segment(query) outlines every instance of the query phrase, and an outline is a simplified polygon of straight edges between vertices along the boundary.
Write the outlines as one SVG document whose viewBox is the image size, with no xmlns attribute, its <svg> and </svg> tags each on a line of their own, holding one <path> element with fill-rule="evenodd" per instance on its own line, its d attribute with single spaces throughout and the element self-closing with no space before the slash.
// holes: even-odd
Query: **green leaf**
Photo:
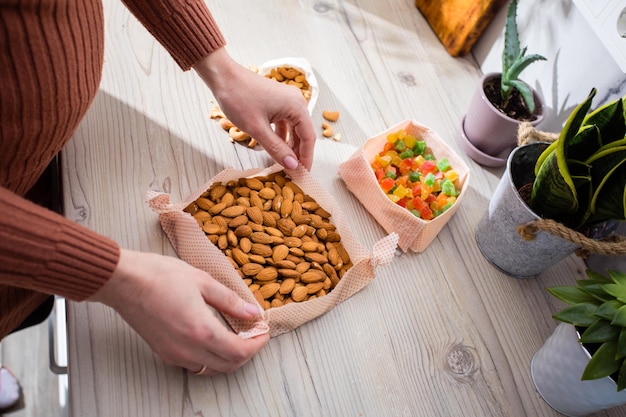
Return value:
<svg viewBox="0 0 626 417">
<path fill-rule="evenodd" d="M 617 390 L 618 392 L 623 390 L 626 386 L 626 362 L 622 362 L 618 376 L 617 386 Z"/>
<path fill-rule="evenodd" d="M 568 145 L 575 137 L 597 91 L 594 87 L 585 101 L 577 106 L 568 119 L 556 143 L 555 151 L 545 158 L 542 164 L 538 169 L 531 196 L 531 207 L 541 215 L 553 219 L 565 214 L 572 214 L 578 212 L 578 202 L 576 189 L 568 168 L 567 157 Z"/>
<path fill-rule="evenodd" d="M 568 143 L 567 155 L 568 159 L 580 161 L 585 161 L 588 157 L 601 148 L 600 130 L 597 126 L 593 125 L 581 126 L 578 132 Z"/>
<path fill-rule="evenodd" d="M 608 276 L 611 280 L 613 282 L 617 284 L 619 284 L 626 285 L 626 273 L 624 273 L 620 271 L 612 270 L 608 270 Z"/>
<path fill-rule="evenodd" d="M 613 300 L 616 298 L 605 293 L 600 286 L 601 283 L 595 281 L 591 279 L 585 279 L 583 280 L 576 280 L 577 285 L 585 292 L 592 296 L 593 298 L 602 303 Z M 586 299 L 585 302 L 589 302 Z"/>
<path fill-rule="evenodd" d="M 588 303 L 581 303 L 567 307 L 566 307 L 554 314 L 553 318 L 557 320 L 577 326 L 586 327 L 590 327 L 599 320 L 595 315 L 599 305 Z"/>
<path fill-rule="evenodd" d="M 504 46 L 502 58 L 503 74 L 508 73 L 508 69 L 512 66 L 514 62 L 520 54 L 520 46 L 519 37 L 516 20 L 517 4 L 517 0 L 512 0 L 507 11 L 505 30 Z"/>
<path fill-rule="evenodd" d="M 606 276 L 598 272 L 588 269 L 587 268 L 586 273 L 589 279 L 590 280 L 594 282 L 599 284 L 604 283 L 621 283 L 623 282 L 618 282 L 613 279 L 610 275 Z M 626 284 L 626 282 L 623 283 Z"/>
<path fill-rule="evenodd" d="M 546 58 L 538 54 L 533 54 L 525 56 L 520 55 L 513 63 L 509 68 L 507 72 L 508 78 L 510 80 L 516 80 L 523 71 L 531 64 L 537 61 L 546 60 Z"/>
<path fill-rule="evenodd" d="M 572 305 L 582 303 L 593 303 L 597 300 L 587 292 L 579 287 L 571 286 L 559 286 L 555 287 L 547 288 L 547 291 L 558 299 L 568 304 Z"/>
<path fill-rule="evenodd" d="M 614 340 L 610 342 L 603 343 L 591 358 L 584 371 L 581 380 L 593 380 L 603 378 L 611 375 L 620 369 L 621 361 L 615 359 L 617 348 L 617 344 Z"/>
<path fill-rule="evenodd" d="M 626 357 L 626 328 L 622 328 L 618 339 L 617 350 L 616 355 L 616 359 L 621 359 L 625 357 Z"/>
<path fill-rule="evenodd" d="M 611 295 L 620 301 L 626 303 L 626 286 L 619 284 L 614 284 L 611 283 L 607 284 L 601 284 L 600 286 L 606 293 Z"/>
<path fill-rule="evenodd" d="M 581 336 L 580 340 L 584 343 L 601 343 L 606 342 L 612 340 L 617 340 L 621 329 L 622 328 L 613 326 L 607 321 L 600 319 L 588 326 L 588 327 Z"/>
<path fill-rule="evenodd" d="M 626 325 L 626 306 L 621 306 L 617 311 L 611 322 L 612 325 L 616 326 L 625 327 Z"/>
<path fill-rule="evenodd" d="M 605 302 L 599 306 L 595 314 L 595 315 L 608 321 L 612 321 L 615 316 L 620 308 L 624 306 L 624 303 L 614 299 Z"/>
<path fill-rule="evenodd" d="M 583 125 L 594 125 L 599 129 L 601 141 L 601 144 L 605 145 L 617 140 L 622 139 L 626 134 L 626 122 L 624 114 L 623 98 L 608 103 L 600 107 L 588 114 L 583 122 Z"/>
<path fill-rule="evenodd" d="M 610 219 L 622 220 L 626 219 L 626 146 L 615 146 L 600 152 L 601 155 L 593 161 L 591 173 L 594 182 L 593 186 L 595 190 L 590 201 L 590 209 L 592 216 L 588 223 L 594 223 Z"/>
<path fill-rule="evenodd" d="M 533 92 L 527 84 L 522 81 L 518 80 L 511 80 L 510 83 L 520 94 L 528 109 L 532 114 L 535 110 L 535 104 Z"/>
<path fill-rule="evenodd" d="M 534 171 L 535 177 L 538 173 L 540 168 L 548 157 L 555 152 L 557 144 L 557 141 L 555 141 L 550 144 L 540 155 L 537 160 L 537 162 L 535 166 L 535 173 Z"/>
</svg>

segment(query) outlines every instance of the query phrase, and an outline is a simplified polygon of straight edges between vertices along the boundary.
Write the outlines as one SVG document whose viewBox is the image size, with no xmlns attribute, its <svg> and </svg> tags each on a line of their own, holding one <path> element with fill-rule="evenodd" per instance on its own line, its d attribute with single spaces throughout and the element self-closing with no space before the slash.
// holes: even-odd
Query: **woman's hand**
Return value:
<svg viewBox="0 0 626 417">
<path fill-rule="evenodd" d="M 194 68 L 213 93 L 223 112 L 234 125 L 258 141 L 275 160 L 286 168 L 295 169 L 298 165 L 298 161 L 310 170 L 313 160 L 315 140 L 315 133 L 311 119 L 307 109 L 307 104 L 299 89 L 276 82 L 259 75 L 235 62 L 222 47 L 197 63 Z M 275 131 L 271 128 L 272 123 L 275 127 Z"/>
<path fill-rule="evenodd" d="M 130 251 L 122 249 L 118 265 L 112 277 L 89 301 L 101 302 L 115 309 L 135 330 L 165 362 L 182 367 L 194 372 L 204 369 L 203 375 L 231 372 L 242 366 L 268 342 L 269 338 L 267 334 L 244 340 L 224 326 L 209 306 L 236 318 L 251 319 L 260 314 L 259 307 L 245 302 L 232 291 L 215 280 L 208 274 L 176 258 L 154 254 Z"/>
</svg>

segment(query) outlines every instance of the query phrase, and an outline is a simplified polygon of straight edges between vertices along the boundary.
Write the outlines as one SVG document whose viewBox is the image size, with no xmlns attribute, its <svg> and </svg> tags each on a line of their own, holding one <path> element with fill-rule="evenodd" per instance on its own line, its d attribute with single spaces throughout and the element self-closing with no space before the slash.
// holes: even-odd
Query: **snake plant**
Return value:
<svg viewBox="0 0 626 417">
<path fill-rule="evenodd" d="M 580 336 L 580 341 L 589 350 L 592 355 L 581 376 L 581 380 L 592 380 L 611 376 L 617 381 L 617 391 L 623 390 L 626 386 L 626 308 L 626 273 L 609 270 L 607 276 L 587 270 L 588 279 L 576 280 L 577 286 L 567 286 L 553 287 L 547 289 L 552 295 L 569 305 L 553 315 L 554 319 L 577 326 Z"/>
<path fill-rule="evenodd" d="M 582 231 L 595 224 L 612 219 L 622 221 L 626 219 L 626 121 L 624 113 L 626 96 L 608 103 L 588 114 L 596 89 L 594 88 L 585 100 L 577 106 L 569 117 L 557 140 L 550 145 L 538 158 L 535 168 L 535 179 L 529 206 L 540 216 L 558 221 L 572 229 Z"/>
<path fill-rule="evenodd" d="M 507 103 L 510 96 L 514 89 L 519 92 L 530 113 L 533 113 L 535 109 L 535 103 L 533 93 L 530 87 L 525 83 L 519 79 L 519 74 L 532 63 L 539 60 L 546 60 L 546 58 L 537 54 L 526 55 L 527 46 L 521 50 L 516 20 L 517 10 L 517 0 L 513 0 L 510 4 L 507 13 L 505 28 L 504 48 L 502 58 L 501 94 L 504 103 Z"/>
</svg>

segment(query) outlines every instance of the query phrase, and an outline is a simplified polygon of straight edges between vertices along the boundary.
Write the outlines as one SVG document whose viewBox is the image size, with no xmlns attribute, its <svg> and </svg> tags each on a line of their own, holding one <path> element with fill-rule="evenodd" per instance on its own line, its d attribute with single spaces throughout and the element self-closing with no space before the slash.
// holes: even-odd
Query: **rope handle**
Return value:
<svg viewBox="0 0 626 417">
<path fill-rule="evenodd" d="M 619 235 L 613 235 L 603 239 L 599 240 L 592 239 L 579 232 L 575 231 L 552 219 L 537 219 L 525 224 L 517 226 L 517 231 L 524 240 L 529 241 L 534 240 L 537 233 L 541 231 L 549 233 L 580 246 L 580 248 L 576 251 L 578 255 L 584 258 L 593 253 L 605 255 L 626 255 L 626 238 Z"/>
</svg>

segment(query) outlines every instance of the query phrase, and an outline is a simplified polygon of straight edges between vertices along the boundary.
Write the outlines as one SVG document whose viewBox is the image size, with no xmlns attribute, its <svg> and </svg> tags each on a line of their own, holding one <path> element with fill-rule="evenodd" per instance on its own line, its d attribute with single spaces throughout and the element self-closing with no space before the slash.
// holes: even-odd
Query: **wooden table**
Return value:
<svg viewBox="0 0 626 417">
<path fill-rule="evenodd" d="M 68 307 L 70 405 L 73 416 L 298 416 L 558 416 L 536 392 L 528 369 L 532 357 L 557 324 L 550 315 L 562 306 L 544 290 L 548 286 L 571 283 L 583 275 L 584 263 L 572 256 L 535 279 L 519 280 L 499 273 L 482 257 L 473 233 L 503 170 L 480 167 L 463 154 L 471 169 L 471 187 L 459 210 L 425 252 L 397 255 L 391 264 L 377 269 L 377 278 L 362 291 L 324 315 L 287 334 L 275 337 L 252 361 L 235 373 L 206 378 L 163 364 L 113 310 L 95 303 L 70 303 Z M 259 65 L 272 58 L 303 56 L 312 64 L 321 90 L 312 118 L 319 131 L 313 174 L 336 198 L 351 221 L 354 236 L 367 248 L 387 234 L 346 188 L 336 170 L 368 138 L 405 119 L 413 119 L 433 128 L 457 151 L 455 136 L 481 73 L 471 58 L 450 58 L 412 1 L 383 2 L 379 0 L 310 0 L 207 1 L 229 42 L 228 51 L 243 65 Z M 105 69 L 101 89 L 90 112 L 63 153 L 66 216 L 116 240 L 124 247 L 176 256 L 154 214 L 143 200 L 148 188 L 171 192 L 173 201 L 181 200 L 227 166 L 239 169 L 269 166 L 272 162 L 263 151 L 233 144 L 208 113 L 216 102 L 194 72 L 182 73 L 167 53 L 117 0 L 106 0 L 105 9 L 107 37 Z M 340 142 L 321 138 L 322 109 L 338 109 L 342 114 L 334 129 L 343 136 Z M 601 415 L 626 416 L 622 408 Z"/>
</svg>

